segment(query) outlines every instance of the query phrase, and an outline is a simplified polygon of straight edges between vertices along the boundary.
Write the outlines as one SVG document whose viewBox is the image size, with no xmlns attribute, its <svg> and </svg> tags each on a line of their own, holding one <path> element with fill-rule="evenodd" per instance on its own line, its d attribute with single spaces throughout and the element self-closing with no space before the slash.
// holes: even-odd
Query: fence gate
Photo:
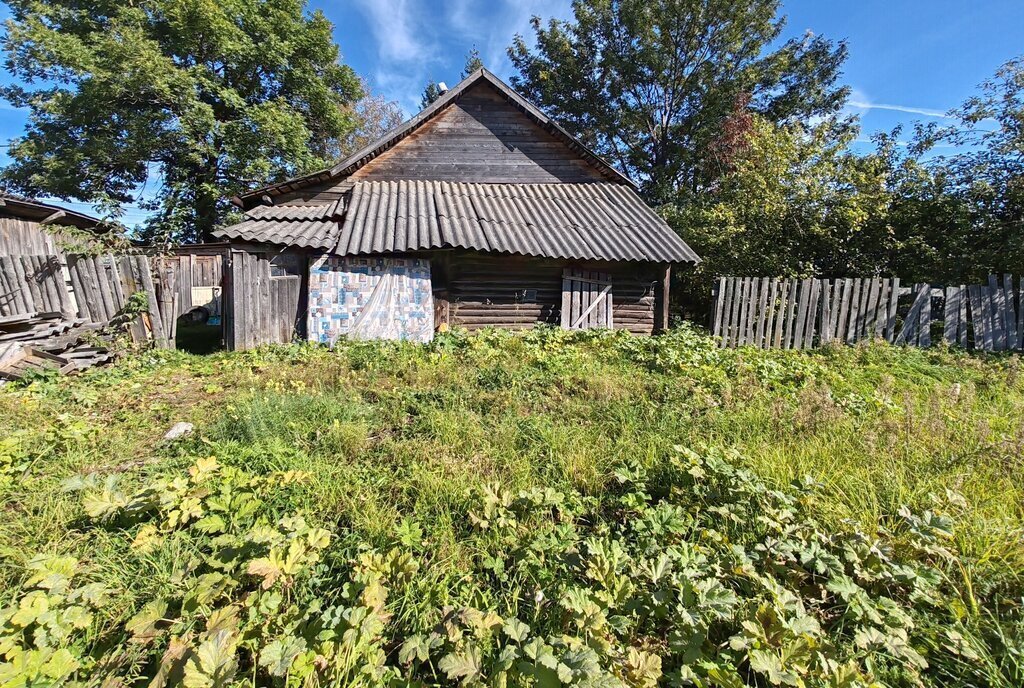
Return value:
<svg viewBox="0 0 1024 688">
<path fill-rule="evenodd" d="M 563 271 L 562 290 L 561 327 L 567 329 L 576 329 L 613 328 L 612 282 L 609 274 L 572 268 L 567 268 Z"/>
<path fill-rule="evenodd" d="M 296 275 L 273 276 L 272 257 L 266 253 L 232 250 L 230 256 L 230 267 L 225 273 L 225 286 L 223 300 L 225 307 L 225 337 L 228 350 L 248 349 L 267 343 L 289 343 L 295 335 L 300 322 L 299 314 L 302 283 L 301 277 Z"/>
</svg>

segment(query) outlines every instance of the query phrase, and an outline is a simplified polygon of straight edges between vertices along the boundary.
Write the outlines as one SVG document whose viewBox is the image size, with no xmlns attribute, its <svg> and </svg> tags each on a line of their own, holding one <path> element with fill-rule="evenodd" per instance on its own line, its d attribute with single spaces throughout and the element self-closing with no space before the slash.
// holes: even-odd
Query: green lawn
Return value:
<svg viewBox="0 0 1024 688">
<path fill-rule="evenodd" d="M 3 437 L 0 452 L 0 623 L 0 687 L 110 681 L 109 685 L 278 685 L 873 685 L 1020 685 L 1024 678 L 1021 598 L 1024 593 L 1024 388 L 1020 358 L 874 345 L 809 352 L 723 351 L 688 328 L 654 339 L 612 333 L 446 334 L 430 345 L 345 344 L 336 351 L 301 345 L 203 357 L 170 352 L 139 353 L 110 368 L 0 390 Z M 195 423 L 195 434 L 171 443 L 161 437 L 178 420 Z"/>
</svg>

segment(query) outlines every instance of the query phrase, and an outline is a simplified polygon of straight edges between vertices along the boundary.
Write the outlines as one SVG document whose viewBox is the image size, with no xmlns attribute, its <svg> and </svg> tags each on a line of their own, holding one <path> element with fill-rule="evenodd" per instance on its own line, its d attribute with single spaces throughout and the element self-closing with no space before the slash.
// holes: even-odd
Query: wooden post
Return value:
<svg viewBox="0 0 1024 688">
<path fill-rule="evenodd" d="M 671 281 L 671 264 L 666 264 L 662 266 L 663 272 L 658 287 L 655 302 L 655 323 L 654 332 L 658 333 L 666 331 L 669 327 L 669 313 Z"/>
</svg>

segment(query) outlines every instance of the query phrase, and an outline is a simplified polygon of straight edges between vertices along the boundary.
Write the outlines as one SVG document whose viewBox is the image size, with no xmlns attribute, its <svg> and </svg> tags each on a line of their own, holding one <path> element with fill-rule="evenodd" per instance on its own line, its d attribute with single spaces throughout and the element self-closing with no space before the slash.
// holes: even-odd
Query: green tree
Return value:
<svg viewBox="0 0 1024 688">
<path fill-rule="evenodd" d="M 440 97 L 443 93 L 438 83 L 432 80 L 426 86 L 422 95 L 420 105 L 422 109 L 426 108 Z"/>
<path fill-rule="evenodd" d="M 30 109 L 27 131 L 10 147 L 11 164 L 2 172 L 6 184 L 23 192 L 98 203 L 114 218 L 144 190 L 144 205 L 155 212 L 144 233 L 150 238 L 203 239 L 230 215 L 229 197 L 242 190 L 322 166 L 357 122 L 349 106 L 363 95 L 354 70 L 340 63 L 331 25 L 321 12 L 307 13 L 304 0 L 163 0 L 75 2 L 68 0 L 9 0 L 11 15 L 3 41 L 7 69 L 21 84 L 3 88 L 2 95 L 14 105 Z M 146 185 L 154 176 L 160 181 L 156 191 Z"/>
<path fill-rule="evenodd" d="M 642 184 L 647 200 L 660 203 L 674 200 L 678 192 L 699 193 L 709 188 L 728 165 L 718 149 L 724 126 L 738 105 L 774 123 L 801 121 L 838 112 L 849 90 L 836 84 L 846 53 L 846 45 L 810 35 L 777 45 L 785 21 L 778 17 L 779 0 L 574 0 L 572 21 L 533 19 L 536 47 L 532 48 L 518 34 L 508 52 L 517 73 L 512 85 L 534 100 L 571 131 Z"/>
<path fill-rule="evenodd" d="M 877 155 L 857 156 L 848 147 L 855 133 L 838 121 L 826 121 L 811 129 L 798 123 L 775 124 L 760 116 L 753 116 L 741 140 L 736 141 L 733 162 L 708 193 L 662 207 L 666 219 L 681 233 L 705 261 L 681 277 L 692 300 L 704 302 L 714 275 L 842 276 L 874 274 L 887 268 L 892 240 L 883 221 L 891 198 L 886 186 L 889 168 L 885 159 Z"/>
<path fill-rule="evenodd" d="M 980 86 L 978 94 L 950 113 L 955 119 L 954 124 L 918 126 L 909 147 L 896 145 L 900 131 L 879 138 L 880 150 L 888 156 L 893 173 L 890 183 L 894 197 L 887 220 L 899 243 L 894 266 L 898 273 L 916 279 L 954 283 L 983 282 L 988 274 L 1008 272 L 1024 275 L 1024 57 L 1003 65 L 995 75 Z"/>
<path fill-rule="evenodd" d="M 464 79 L 473 73 L 484 67 L 483 62 L 480 56 L 479 50 L 474 46 L 467 54 L 461 77 Z"/>
</svg>

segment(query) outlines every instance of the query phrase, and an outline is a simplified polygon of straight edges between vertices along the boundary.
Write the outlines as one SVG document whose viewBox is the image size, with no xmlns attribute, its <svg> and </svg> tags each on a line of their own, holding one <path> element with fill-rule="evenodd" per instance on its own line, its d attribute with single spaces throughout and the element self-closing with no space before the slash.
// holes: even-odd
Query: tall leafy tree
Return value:
<svg viewBox="0 0 1024 688">
<path fill-rule="evenodd" d="M 352 69 L 341 63 L 330 24 L 320 11 L 308 14 L 304 0 L 100 0 L 84 3 L 67 0 L 8 0 L 12 15 L 3 38 L 7 70 L 21 83 L 3 88 L 2 95 L 16 106 L 30 109 L 27 131 L 10 148 L 11 163 L 2 173 L 6 184 L 21 191 L 103 204 L 113 216 L 142 195 L 144 206 L 155 211 L 146 233 L 151 237 L 202 239 L 229 215 L 228 197 L 244 189 L 322 166 L 358 122 L 350 106 L 362 96 L 360 81 Z"/>
<path fill-rule="evenodd" d="M 344 158 L 363 148 L 403 122 L 404 116 L 398 101 L 388 101 L 384 96 L 372 94 L 364 81 L 363 88 L 366 95 L 352 106 L 351 110 L 357 121 L 357 127 L 340 142 L 336 157 Z"/>
<path fill-rule="evenodd" d="M 894 200 L 887 219 L 899 244 L 896 252 L 899 274 L 913 274 L 918 278 L 951 283 L 983 281 L 992 271 L 1024 275 L 1024 57 L 1008 62 L 980 86 L 978 94 L 950 113 L 955 118 L 953 124 L 918 126 L 911 147 L 895 146 L 896 135 L 881 138 L 880 149 L 886 152 L 893 169 Z"/>
<path fill-rule="evenodd" d="M 514 86 L 539 104 L 576 135 L 642 183 L 649 201 L 671 201 L 678 192 L 698 193 L 709 187 L 724 170 L 717 146 L 737 104 L 776 124 L 836 114 L 847 97 L 847 89 L 836 84 L 847 52 L 845 45 L 810 35 L 777 44 L 785 21 L 779 17 L 779 0 L 573 0 L 573 21 L 533 19 L 535 48 L 518 34 L 507 52 L 519 74 L 512 79 Z"/>
<path fill-rule="evenodd" d="M 890 169 L 885 159 L 876 155 L 859 156 L 848 149 L 854 133 L 835 123 L 824 123 L 812 128 L 797 123 L 775 124 L 755 114 L 732 144 L 731 163 L 716 182 L 714 191 L 661 207 L 668 222 L 681 230 L 704 261 L 695 269 L 681 272 L 691 297 L 705 296 L 714 275 L 850 276 L 874 274 L 887 268 L 892 243 L 884 222 L 891 197 L 886 185 Z"/>
</svg>

